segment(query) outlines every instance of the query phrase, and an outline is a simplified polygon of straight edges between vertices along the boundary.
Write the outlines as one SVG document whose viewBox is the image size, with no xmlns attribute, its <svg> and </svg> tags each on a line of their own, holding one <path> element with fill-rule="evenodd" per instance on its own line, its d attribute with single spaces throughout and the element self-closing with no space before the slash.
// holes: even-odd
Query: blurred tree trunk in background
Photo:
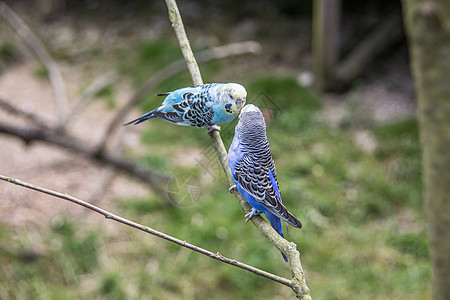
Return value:
<svg viewBox="0 0 450 300">
<path fill-rule="evenodd" d="M 377 24 L 369 30 L 363 27 L 349 31 L 350 35 L 358 35 L 357 32 L 362 30 L 366 32 L 364 37 L 359 38 L 358 43 L 352 46 L 343 57 L 340 57 L 341 48 L 346 48 L 342 43 L 345 39 L 341 37 L 341 20 L 343 13 L 343 4 L 341 0 L 313 0 L 312 45 L 313 66 L 314 78 L 314 88 L 318 91 L 341 91 L 349 88 L 350 84 L 356 79 L 366 72 L 378 57 L 389 48 L 395 45 L 404 38 L 401 12 L 394 6 L 390 4 L 384 4 L 385 6 L 393 8 L 387 15 L 385 11 L 373 11 L 372 13 L 377 16 Z M 366 4 L 369 8 L 371 4 Z"/>
<path fill-rule="evenodd" d="M 315 0 L 313 3 L 313 23 L 312 44 L 314 72 L 314 86 L 316 90 L 321 91 L 328 89 L 331 80 L 332 80 L 330 72 L 338 59 L 339 53 L 338 40 L 340 20 L 341 2 L 340 0 Z"/>
<path fill-rule="evenodd" d="M 403 0 L 403 13 L 408 36 L 412 70 L 414 75 L 418 106 L 418 113 L 422 143 L 424 180 L 425 188 L 424 194 L 426 211 L 428 220 L 428 236 L 433 272 L 433 298 L 439 300 L 450 300 L 450 0 Z"/>
</svg>

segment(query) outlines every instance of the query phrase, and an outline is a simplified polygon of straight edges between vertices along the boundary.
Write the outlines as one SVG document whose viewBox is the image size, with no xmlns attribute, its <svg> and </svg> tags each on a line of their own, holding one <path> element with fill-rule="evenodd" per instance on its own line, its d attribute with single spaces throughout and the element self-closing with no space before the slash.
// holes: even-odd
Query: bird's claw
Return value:
<svg viewBox="0 0 450 300">
<path fill-rule="evenodd" d="M 251 212 L 248 213 L 244 216 L 248 218 L 244 221 L 247 222 L 251 219 L 251 218 L 260 214 L 262 213 L 254 208 L 252 208 Z"/>
<path fill-rule="evenodd" d="M 231 193 L 235 190 L 237 190 L 237 189 L 236 185 L 234 185 L 229 188 L 229 192 Z"/>
<path fill-rule="evenodd" d="M 208 125 L 206 126 L 208 129 L 206 133 L 207 134 L 209 134 L 214 131 L 218 131 L 219 132 L 221 128 L 219 127 L 221 126 L 215 125 Z"/>
</svg>

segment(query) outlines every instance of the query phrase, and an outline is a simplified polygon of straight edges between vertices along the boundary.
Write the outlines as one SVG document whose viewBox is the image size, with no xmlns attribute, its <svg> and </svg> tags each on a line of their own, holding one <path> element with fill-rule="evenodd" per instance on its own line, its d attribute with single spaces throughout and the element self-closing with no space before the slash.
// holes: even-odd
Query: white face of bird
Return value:
<svg viewBox="0 0 450 300">
<path fill-rule="evenodd" d="M 256 106 L 252 104 L 248 104 L 244 106 L 244 107 L 241 111 L 239 117 L 238 123 L 236 127 L 236 131 L 237 131 L 246 123 L 251 123 L 253 127 L 259 127 L 264 128 L 264 132 L 266 127 L 266 126 L 263 115 L 260 109 Z"/>
<path fill-rule="evenodd" d="M 247 93 L 245 89 L 242 85 L 234 83 L 229 83 L 226 88 L 228 92 L 230 98 L 229 102 L 225 104 L 225 110 L 229 113 L 234 114 L 239 112 L 245 104 L 247 95 Z"/>
<path fill-rule="evenodd" d="M 261 113 L 260 109 L 255 105 L 251 104 L 246 105 L 243 109 L 242 108 L 241 115 L 248 112 L 259 112 Z"/>
</svg>

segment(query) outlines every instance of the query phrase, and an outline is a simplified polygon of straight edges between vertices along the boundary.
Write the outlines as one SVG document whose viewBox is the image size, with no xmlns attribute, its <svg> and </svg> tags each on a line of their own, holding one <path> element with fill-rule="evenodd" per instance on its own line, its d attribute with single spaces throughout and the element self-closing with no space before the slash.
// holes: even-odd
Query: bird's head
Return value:
<svg viewBox="0 0 450 300">
<path fill-rule="evenodd" d="M 251 104 L 247 104 L 241 111 L 236 129 L 236 131 L 259 131 L 265 133 L 266 127 L 264 117 L 260 109 L 255 105 Z"/>
<path fill-rule="evenodd" d="M 246 102 L 247 92 L 245 88 L 241 85 L 236 83 L 229 83 L 225 85 L 224 89 L 225 95 L 227 95 L 228 96 L 225 102 L 224 107 L 227 112 L 231 114 L 235 114 L 239 113 L 239 112 L 245 104 Z"/>
<path fill-rule="evenodd" d="M 253 112 L 258 114 L 262 114 L 261 110 L 255 105 L 253 104 L 249 104 L 247 105 L 242 109 L 241 114 L 241 115 L 245 115 L 244 114 Z"/>
</svg>

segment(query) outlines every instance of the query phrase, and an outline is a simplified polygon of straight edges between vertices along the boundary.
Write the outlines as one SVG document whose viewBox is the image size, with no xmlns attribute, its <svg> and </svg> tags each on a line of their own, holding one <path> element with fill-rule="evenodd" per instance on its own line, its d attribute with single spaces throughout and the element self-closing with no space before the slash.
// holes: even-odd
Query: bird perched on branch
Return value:
<svg viewBox="0 0 450 300">
<path fill-rule="evenodd" d="M 157 96 L 166 96 L 161 106 L 124 125 L 134 124 L 138 124 L 152 118 L 160 118 L 175 124 L 188 126 L 205 127 L 209 129 L 208 133 L 214 130 L 221 130 L 216 124 L 229 122 L 235 118 L 245 104 L 247 93 L 245 89 L 242 85 L 235 83 L 212 83 L 210 84 L 204 84 L 199 86 L 182 88 L 169 93 L 159 94 Z"/>
<path fill-rule="evenodd" d="M 247 223 L 253 216 L 264 213 L 273 228 L 284 238 L 281 220 L 297 228 L 302 228 L 302 223 L 292 215 L 282 203 L 278 181 L 275 167 L 266 133 L 266 126 L 263 115 L 259 108 L 251 104 L 247 104 L 241 111 L 238 122 L 235 129 L 235 135 L 228 153 L 228 161 L 232 173 L 235 186 L 231 187 L 230 192 L 234 187 L 239 191 L 244 198 L 252 207 L 251 212 L 245 215 Z M 287 260 L 283 253 L 283 259 Z"/>
</svg>

